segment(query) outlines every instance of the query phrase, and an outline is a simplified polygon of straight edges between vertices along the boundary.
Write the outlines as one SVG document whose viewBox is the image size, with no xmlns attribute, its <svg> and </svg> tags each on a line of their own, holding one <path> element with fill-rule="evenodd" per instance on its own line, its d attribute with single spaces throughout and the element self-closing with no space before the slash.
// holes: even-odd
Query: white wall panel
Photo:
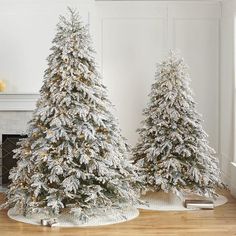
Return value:
<svg viewBox="0 0 236 236">
<path fill-rule="evenodd" d="M 219 152 L 219 60 L 219 29 L 220 7 L 219 3 L 198 2 L 155 2 L 151 1 L 109 2 L 96 2 L 96 8 L 98 15 L 97 26 L 98 34 L 98 50 L 104 82 L 108 87 L 111 98 L 117 109 L 117 115 L 119 119 L 123 133 L 128 139 L 131 144 L 135 144 L 137 140 L 137 135 L 135 131 L 139 126 L 142 117 L 141 113 L 147 102 L 147 94 L 149 93 L 151 84 L 154 80 L 155 68 L 156 63 L 166 54 L 169 48 L 176 48 L 180 50 L 190 68 L 192 79 L 191 85 L 195 93 L 195 97 L 198 104 L 198 111 L 203 114 L 204 126 L 209 135 L 210 144 Z"/>
<path fill-rule="evenodd" d="M 108 87 L 111 99 L 116 106 L 117 111 L 117 115 L 125 136 L 133 143 L 136 141 L 136 137 L 137 135 L 135 131 L 139 125 L 141 118 L 142 108 L 145 107 L 147 98 L 155 71 L 155 64 L 161 57 L 165 41 L 162 35 L 164 31 L 164 27 L 163 20 L 159 19 L 143 19 L 138 18 L 134 19 L 107 19 L 103 21 L 103 58 L 102 58 L 104 82 Z"/>
<path fill-rule="evenodd" d="M 167 30 L 166 7 L 151 3 L 136 2 L 135 4 L 131 3 L 122 3 L 116 2 L 114 5 L 110 3 L 97 5 L 97 9 L 100 14 L 99 22 L 100 36 L 100 59 L 102 67 L 101 69 L 104 82 L 108 88 L 110 97 L 116 108 L 116 114 L 119 120 L 124 136 L 128 138 L 129 143 L 135 144 L 137 137 L 136 129 L 139 127 L 142 116 L 142 109 L 146 106 L 147 98 L 154 77 L 156 62 L 160 60 L 166 52 L 167 44 Z"/>
<path fill-rule="evenodd" d="M 168 36 L 170 44 L 170 47 L 180 49 L 181 53 L 185 59 L 186 63 L 189 65 L 190 75 L 192 79 L 191 86 L 194 92 L 197 105 L 197 109 L 203 116 L 203 126 L 208 134 L 210 144 L 216 151 L 218 156 L 221 157 L 220 152 L 220 122 L 219 118 L 220 114 L 219 73 L 219 60 L 220 16 L 221 9 L 219 3 L 212 3 L 188 2 L 176 4 L 176 3 L 169 4 L 168 11 L 169 24 L 168 27 Z"/>
<path fill-rule="evenodd" d="M 173 22 L 173 48 L 177 48 L 181 50 L 181 53 L 185 59 L 186 62 L 189 66 L 190 74 L 192 79 L 191 86 L 195 94 L 195 99 L 197 103 L 197 109 L 203 116 L 204 121 L 203 125 L 209 135 L 210 144 L 216 149 L 217 153 L 219 153 L 219 84 L 219 61 L 218 57 L 219 45 L 219 30 L 218 19 L 202 18 L 175 18 Z"/>
</svg>

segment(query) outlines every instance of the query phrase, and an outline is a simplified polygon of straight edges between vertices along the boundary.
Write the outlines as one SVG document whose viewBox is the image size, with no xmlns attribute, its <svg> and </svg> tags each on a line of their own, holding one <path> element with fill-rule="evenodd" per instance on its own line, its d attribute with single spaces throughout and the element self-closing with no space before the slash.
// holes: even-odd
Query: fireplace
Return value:
<svg viewBox="0 0 236 236">
<path fill-rule="evenodd" d="M 1 116 L 0 123 L 0 146 L 2 143 L 3 134 L 25 134 L 28 126 L 27 123 L 32 119 L 32 113 L 36 106 L 36 102 L 39 98 L 39 94 L 34 94 L 26 93 L 22 94 L 0 93 L 0 118 Z M 2 188 L 2 171 L 3 167 L 2 162 L 2 152 L 0 147 L 0 192 L 5 190 L 5 188 Z M 18 140 L 14 140 L 15 144 Z M 5 182 L 5 176 L 4 178 L 4 184 Z M 16 138 L 18 137 L 13 137 Z M 5 164 L 5 159 L 4 162 Z M 5 166 L 4 169 L 5 171 Z"/>
<path fill-rule="evenodd" d="M 2 184 L 3 186 L 7 186 L 9 183 L 9 172 L 12 167 L 16 166 L 16 164 L 17 160 L 13 158 L 14 152 L 12 151 L 18 147 L 17 143 L 21 140 L 20 139 L 28 137 L 26 136 L 28 135 L 12 134 L 2 134 Z"/>
</svg>

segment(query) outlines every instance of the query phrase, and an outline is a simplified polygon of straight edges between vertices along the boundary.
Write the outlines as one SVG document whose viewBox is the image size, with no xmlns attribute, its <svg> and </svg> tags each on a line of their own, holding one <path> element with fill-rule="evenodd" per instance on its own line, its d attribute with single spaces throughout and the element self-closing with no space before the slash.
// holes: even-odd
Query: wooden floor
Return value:
<svg viewBox="0 0 236 236">
<path fill-rule="evenodd" d="M 217 236 L 236 235 L 236 199 L 232 198 L 229 193 L 225 192 L 224 194 L 228 199 L 228 203 L 222 206 L 215 208 L 215 210 L 206 210 L 186 212 L 164 212 L 141 210 L 139 217 L 131 221 L 125 223 L 102 227 L 84 228 L 51 228 L 40 226 L 35 226 L 14 221 L 7 217 L 7 210 L 0 211 L 0 236 L 44 236 L 48 235 L 53 236 L 70 236 L 74 235 L 79 236 L 139 236 L 149 236 L 166 235 L 170 236 L 181 235 L 181 236 L 208 235 Z M 4 194 L 0 194 L 0 203 L 2 203 L 4 198 Z"/>
</svg>

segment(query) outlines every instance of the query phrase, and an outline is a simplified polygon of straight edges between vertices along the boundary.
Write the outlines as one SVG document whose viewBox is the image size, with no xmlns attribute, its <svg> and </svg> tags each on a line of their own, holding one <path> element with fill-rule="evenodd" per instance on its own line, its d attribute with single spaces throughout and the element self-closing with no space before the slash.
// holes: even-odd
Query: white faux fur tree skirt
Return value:
<svg viewBox="0 0 236 236">
<path fill-rule="evenodd" d="M 90 219 L 86 222 L 84 223 L 80 221 L 75 217 L 72 215 L 68 213 L 63 213 L 57 218 L 58 222 L 57 227 L 85 227 L 100 226 L 113 224 L 120 223 L 136 218 L 139 214 L 139 212 L 135 207 L 129 206 L 125 206 L 121 210 L 115 209 L 111 209 L 102 215 L 98 217 L 94 217 Z M 40 225 L 41 223 L 41 219 L 48 218 L 48 217 L 42 214 L 37 214 L 26 217 L 22 215 L 17 214 L 15 210 L 12 207 L 8 212 L 8 216 L 12 219 L 18 221 L 35 225 Z"/>
<path fill-rule="evenodd" d="M 179 197 L 172 193 L 167 193 L 160 191 L 158 192 L 147 192 L 147 194 L 142 196 L 141 199 L 142 200 L 148 204 L 146 205 L 138 205 L 137 208 L 142 209 L 152 210 L 167 211 L 182 211 L 197 210 L 195 209 L 188 209 L 184 207 L 183 201 Z M 219 195 L 217 199 L 213 200 L 214 204 L 214 208 L 215 207 L 225 204 L 227 202 L 227 198 L 221 195 Z"/>
</svg>

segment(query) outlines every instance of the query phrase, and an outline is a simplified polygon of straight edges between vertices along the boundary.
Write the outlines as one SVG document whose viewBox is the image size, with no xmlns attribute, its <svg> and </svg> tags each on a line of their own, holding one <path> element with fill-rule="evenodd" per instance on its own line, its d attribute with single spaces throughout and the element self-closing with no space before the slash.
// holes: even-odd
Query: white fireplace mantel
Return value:
<svg viewBox="0 0 236 236">
<path fill-rule="evenodd" d="M 0 93 L 0 111 L 32 111 L 35 109 L 37 100 L 38 100 L 39 96 L 39 94 L 32 94 L 26 93 L 22 94 L 4 93 Z"/>
</svg>

